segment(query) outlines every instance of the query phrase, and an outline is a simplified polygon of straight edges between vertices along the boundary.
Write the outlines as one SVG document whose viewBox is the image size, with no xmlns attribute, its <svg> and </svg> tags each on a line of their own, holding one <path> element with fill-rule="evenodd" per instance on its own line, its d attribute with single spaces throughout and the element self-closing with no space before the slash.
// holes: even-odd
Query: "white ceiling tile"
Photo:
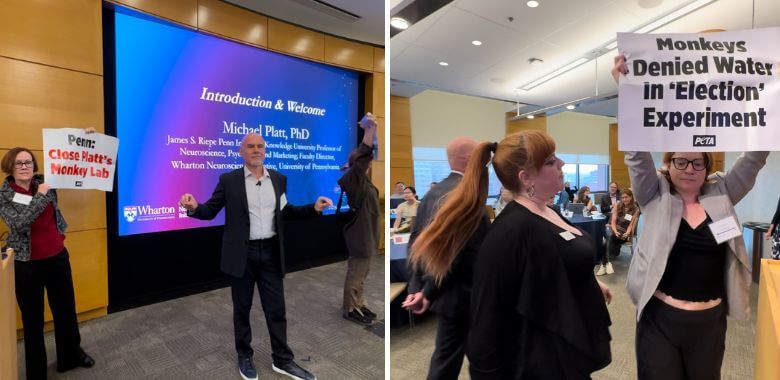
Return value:
<svg viewBox="0 0 780 380">
<path fill-rule="evenodd" d="M 414 44 L 428 50 L 440 52 L 465 60 L 475 61 L 484 65 L 490 66 L 498 63 L 516 51 L 527 46 L 531 38 L 517 33 L 513 30 L 457 8 L 453 8 L 446 16 L 438 21 L 436 25 L 418 38 Z M 475 46 L 470 43 L 474 40 L 479 40 L 484 43 L 480 46 Z"/>
</svg>

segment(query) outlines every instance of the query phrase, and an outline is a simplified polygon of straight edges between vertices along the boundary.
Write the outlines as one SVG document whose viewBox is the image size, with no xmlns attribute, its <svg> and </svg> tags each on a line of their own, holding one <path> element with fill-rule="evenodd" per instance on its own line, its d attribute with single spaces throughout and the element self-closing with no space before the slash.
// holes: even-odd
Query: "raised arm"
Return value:
<svg viewBox="0 0 780 380">
<path fill-rule="evenodd" d="M 733 204 L 737 204 L 754 186 L 758 173 L 765 165 L 769 152 L 760 152 L 746 152 L 740 155 L 732 167 L 727 173 L 723 179 L 727 192 Z"/>
<path fill-rule="evenodd" d="M 649 152 L 625 152 L 625 162 L 628 168 L 630 180 L 634 191 L 634 195 L 636 200 L 640 206 L 644 206 L 659 194 L 659 180 L 652 156 Z"/>
</svg>

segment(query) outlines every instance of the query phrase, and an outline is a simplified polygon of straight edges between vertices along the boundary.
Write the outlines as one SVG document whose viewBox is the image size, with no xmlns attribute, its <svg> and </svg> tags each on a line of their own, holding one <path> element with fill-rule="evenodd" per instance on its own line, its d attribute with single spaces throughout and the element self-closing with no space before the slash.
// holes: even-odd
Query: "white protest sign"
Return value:
<svg viewBox="0 0 780 380">
<path fill-rule="evenodd" d="M 690 34 L 646 34 L 618 33 L 618 51 L 625 55 L 628 73 L 620 78 L 619 88 L 618 135 L 618 149 L 622 151 L 766 151 L 777 150 L 780 145 L 780 82 L 780 27 L 729 32 Z"/>
<path fill-rule="evenodd" d="M 45 180 L 52 188 L 67 189 L 96 189 L 104 191 L 112 191 L 118 144 L 117 138 L 98 133 L 86 133 L 83 129 L 64 128 L 60 129 L 43 129 L 43 141 L 44 165 L 43 169 Z"/>
</svg>

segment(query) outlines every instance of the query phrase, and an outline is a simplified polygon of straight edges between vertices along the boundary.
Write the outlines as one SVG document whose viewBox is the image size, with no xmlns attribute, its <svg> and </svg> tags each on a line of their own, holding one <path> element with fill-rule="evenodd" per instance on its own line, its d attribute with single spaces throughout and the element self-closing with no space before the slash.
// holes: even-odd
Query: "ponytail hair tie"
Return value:
<svg viewBox="0 0 780 380">
<path fill-rule="evenodd" d="M 489 150 L 494 153 L 496 152 L 498 144 L 497 142 L 494 142 L 489 145 Z"/>
</svg>

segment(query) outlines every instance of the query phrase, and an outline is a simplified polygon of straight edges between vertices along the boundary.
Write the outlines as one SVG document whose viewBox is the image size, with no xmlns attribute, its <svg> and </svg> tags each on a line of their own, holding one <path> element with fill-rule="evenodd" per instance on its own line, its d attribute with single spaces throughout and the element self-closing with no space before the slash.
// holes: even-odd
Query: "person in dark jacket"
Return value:
<svg viewBox="0 0 780 380">
<path fill-rule="evenodd" d="M 489 219 L 485 214 L 479 222 L 479 226 L 467 243 L 459 250 L 450 267 L 449 273 L 438 283 L 435 278 L 425 275 L 424 269 L 418 265 L 411 264 L 412 272 L 408 288 L 409 295 L 401 305 L 417 314 L 421 314 L 430 309 L 438 314 L 438 319 L 435 349 L 430 361 L 427 379 L 431 380 L 448 379 L 457 379 L 461 370 L 466 347 L 466 341 L 468 333 L 468 318 L 473 267 L 478 249 L 489 225 Z M 477 142 L 471 138 L 459 137 L 452 140 L 447 146 L 447 154 L 451 172 L 448 176 L 426 194 L 418 208 L 417 218 L 412 228 L 409 246 L 413 247 L 418 237 L 427 229 L 450 192 L 458 186 Z M 411 254 L 412 263 L 427 256 L 422 250 Z"/>
<path fill-rule="evenodd" d="M 363 297 L 363 285 L 369 271 L 371 257 L 377 253 L 379 236 L 379 213 L 378 190 L 373 184 L 369 174 L 373 157 L 373 140 L 377 127 L 376 118 L 368 112 L 359 125 L 365 130 L 360 146 L 350 153 L 347 172 L 339 179 L 338 183 L 346 194 L 349 205 L 355 212 L 355 218 L 344 227 L 344 235 L 349 255 L 347 273 L 345 279 L 343 294 L 343 317 L 359 324 L 368 325 L 372 324 L 377 315 L 368 308 Z"/>
<path fill-rule="evenodd" d="M 44 182 L 43 176 L 35 174 L 38 170 L 37 162 L 30 149 L 19 147 L 8 150 L 2 160 L 2 171 L 8 175 L 0 188 L 0 217 L 11 229 L 5 248 L 13 248 L 15 255 L 15 287 L 17 302 L 21 311 L 24 330 L 25 363 L 27 379 L 47 379 L 47 358 L 44 340 L 44 289 L 47 296 L 54 320 L 57 363 L 57 372 L 64 372 L 77 367 L 92 367 L 95 362 L 82 348 L 76 313 L 75 298 L 68 250 L 64 246 L 65 232 L 67 225 L 58 206 L 56 191 Z"/>
<path fill-rule="evenodd" d="M 244 161 L 243 167 L 221 175 L 210 200 L 200 205 L 193 195 L 188 193 L 181 196 L 180 205 L 187 209 L 188 216 L 204 220 L 212 220 L 225 208 L 225 224 L 222 243 L 221 270 L 230 276 L 233 307 L 234 335 L 239 371 L 244 379 L 257 379 L 258 375 L 253 362 L 252 336 L 250 322 L 250 315 L 255 285 L 259 292 L 271 342 L 272 360 L 272 370 L 295 379 L 314 380 L 315 376 L 295 363 L 293 353 L 287 342 L 287 326 L 283 282 L 285 271 L 284 220 L 309 218 L 318 216 L 325 208 L 332 205 L 332 200 L 320 196 L 313 205 L 296 206 L 286 202 L 287 179 L 283 174 L 263 166 L 266 155 L 266 142 L 260 134 L 251 133 L 243 138 L 239 152 Z"/>
<path fill-rule="evenodd" d="M 610 218 L 613 207 L 616 206 L 621 199 L 620 188 L 616 182 L 611 182 L 609 185 L 608 193 L 602 196 L 600 200 L 600 212 L 608 218 Z"/>
</svg>

